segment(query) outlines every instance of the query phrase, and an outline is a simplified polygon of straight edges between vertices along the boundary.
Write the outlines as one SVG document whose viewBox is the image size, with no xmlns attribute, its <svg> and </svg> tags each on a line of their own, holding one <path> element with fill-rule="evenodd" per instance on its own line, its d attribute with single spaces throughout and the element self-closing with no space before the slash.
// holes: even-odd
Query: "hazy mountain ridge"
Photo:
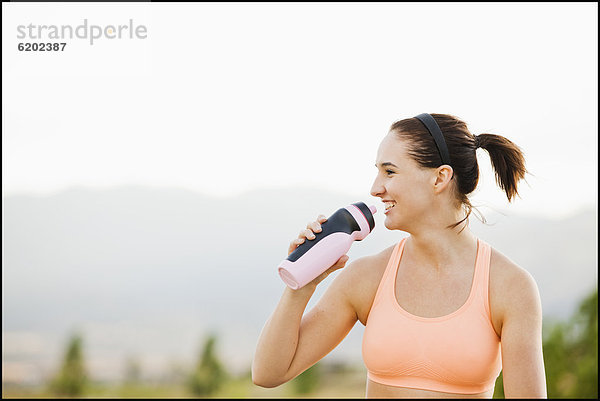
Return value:
<svg viewBox="0 0 600 401">
<path fill-rule="evenodd" d="M 3 331 L 17 333 L 44 333 L 45 351 L 28 355 L 31 361 L 55 356 L 69 330 L 79 325 L 89 332 L 90 353 L 97 358 L 119 357 L 126 352 L 142 354 L 150 348 L 155 354 L 195 358 L 200 334 L 211 329 L 223 334 L 221 348 L 232 364 L 244 364 L 251 358 L 258 335 L 283 290 L 283 284 L 274 269 L 285 256 L 289 242 L 319 214 L 329 214 L 350 202 L 373 200 L 371 196 L 356 197 L 310 188 L 256 190 L 233 198 L 213 198 L 182 189 L 156 189 L 140 187 L 119 187 L 109 190 L 72 189 L 50 196 L 7 196 L 4 204 Z M 545 316 L 566 317 L 583 296 L 596 285 L 596 211 L 587 209 L 566 219 L 550 220 L 484 212 L 493 226 L 482 225 L 473 217 L 470 222 L 473 232 L 529 271 L 538 282 Z M 348 256 L 354 258 L 378 252 L 408 234 L 383 228 L 383 213 L 376 213 L 376 229 L 369 237 L 352 247 Z M 360 357 L 361 324 L 357 324 L 348 337 L 332 354 Z M 22 358 L 16 348 L 3 342 L 3 360 Z M 326 280 L 311 301 L 309 308 L 329 285 Z"/>
</svg>

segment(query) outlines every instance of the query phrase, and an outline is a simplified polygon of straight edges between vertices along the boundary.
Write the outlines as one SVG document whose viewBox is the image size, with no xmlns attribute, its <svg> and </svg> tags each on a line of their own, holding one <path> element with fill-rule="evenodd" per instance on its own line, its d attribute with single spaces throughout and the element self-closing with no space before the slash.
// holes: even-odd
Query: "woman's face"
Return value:
<svg viewBox="0 0 600 401">
<path fill-rule="evenodd" d="M 382 141 L 379 147 L 376 160 L 377 174 L 371 190 L 371 195 L 382 199 L 386 207 L 385 213 L 386 217 L 384 224 L 389 229 L 398 229 L 404 231 L 408 231 L 417 224 L 425 222 L 427 217 L 431 214 L 434 199 L 433 186 L 435 182 L 435 171 L 421 168 L 407 153 L 406 142 L 397 138 L 396 133 L 390 132 Z"/>
</svg>

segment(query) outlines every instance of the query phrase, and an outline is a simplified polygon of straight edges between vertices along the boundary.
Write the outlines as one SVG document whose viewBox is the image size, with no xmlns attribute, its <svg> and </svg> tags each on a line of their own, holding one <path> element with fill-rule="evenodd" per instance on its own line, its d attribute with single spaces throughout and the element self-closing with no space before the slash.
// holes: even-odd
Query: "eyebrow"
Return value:
<svg viewBox="0 0 600 401">
<path fill-rule="evenodd" d="M 390 162 L 385 162 L 380 164 L 381 167 L 392 166 L 398 168 L 397 166 Z M 376 167 L 378 167 L 376 163 L 375 166 Z"/>
</svg>

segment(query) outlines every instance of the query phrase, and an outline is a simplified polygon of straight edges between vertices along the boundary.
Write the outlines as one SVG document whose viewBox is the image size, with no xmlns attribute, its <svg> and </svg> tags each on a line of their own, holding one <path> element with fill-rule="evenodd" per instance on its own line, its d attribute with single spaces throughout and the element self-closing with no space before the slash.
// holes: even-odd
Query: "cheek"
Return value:
<svg viewBox="0 0 600 401">
<path fill-rule="evenodd" d="M 401 206 L 405 209 L 417 209 L 420 207 L 429 205 L 431 201 L 431 197 L 427 190 L 427 185 L 424 177 L 400 177 L 398 176 L 391 185 L 387 186 L 386 189 L 397 203 L 397 205 Z"/>
<path fill-rule="evenodd" d="M 431 205 L 431 197 L 424 191 L 418 187 L 407 187 L 407 189 L 401 193 L 397 194 L 395 198 L 398 204 L 397 206 L 400 206 L 403 211 L 409 211 L 413 213 L 419 212 L 420 210 L 429 208 Z"/>
<path fill-rule="evenodd" d="M 422 180 L 416 179 L 410 180 L 412 181 L 407 181 L 403 187 L 406 194 L 410 196 L 411 199 L 415 200 L 424 201 L 430 198 L 427 188 L 428 188 L 427 184 Z"/>
</svg>

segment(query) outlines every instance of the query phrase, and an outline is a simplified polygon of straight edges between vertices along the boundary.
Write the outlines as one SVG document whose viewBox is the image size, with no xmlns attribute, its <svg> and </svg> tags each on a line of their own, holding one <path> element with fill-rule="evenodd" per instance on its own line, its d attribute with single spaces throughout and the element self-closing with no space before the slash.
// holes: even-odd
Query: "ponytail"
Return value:
<svg viewBox="0 0 600 401">
<path fill-rule="evenodd" d="M 486 220 L 477 209 L 473 207 L 468 197 L 477 187 L 479 176 L 479 169 L 476 150 L 479 146 L 488 152 L 495 174 L 496 182 L 505 193 L 510 203 L 518 194 L 517 186 L 519 182 L 528 172 L 525 167 L 524 155 L 518 146 L 503 136 L 485 133 L 480 135 L 474 135 L 470 133 L 465 122 L 452 115 L 446 114 L 431 114 L 441 131 L 449 153 L 454 175 L 454 188 L 457 206 L 462 207 L 466 215 L 462 220 L 448 226 L 447 228 L 454 228 L 467 220 L 473 210 L 477 211 L 484 224 Z M 389 130 L 395 133 L 399 139 L 407 141 L 408 145 L 408 153 L 417 163 L 421 168 L 437 168 L 443 163 L 437 144 L 432 135 L 423 123 L 418 118 L 409 118 L 394 122 Z"/>
<path fill-rule="evenodd" d="M 493 134 L 485 134 L 475 135 L 475 141 L 476 145 L 486 150 L 489 154 L 493 169 L 495 173 L 496 182 L 505 193 L 510 203 L 518 194 L 517 183 L 524 178 L 526 172 L 524 156 L 520 148 L 505 137 Z"/>
</svg>

